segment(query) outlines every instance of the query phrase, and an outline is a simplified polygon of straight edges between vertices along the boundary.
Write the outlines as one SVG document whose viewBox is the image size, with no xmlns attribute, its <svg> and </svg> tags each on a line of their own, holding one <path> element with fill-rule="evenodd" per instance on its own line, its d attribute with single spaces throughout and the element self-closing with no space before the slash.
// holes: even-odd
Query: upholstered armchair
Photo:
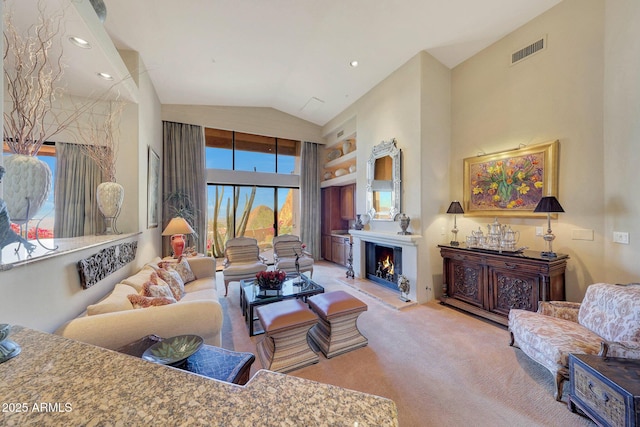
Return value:
<svg viewBox="0 0 640 427">
<path fill-rule="evenodd" d="M 288 273 L 296 273 L 296 256 L 298 257 L 299 269 L 300 272 L 310 272 L 310 277 L 312 277 L 313 272 L 314 260 L 312 254 L 304 250 L 302 243 L 299 237 L 294 235 L 287 234 L 273 237 L 273 249 L 275 265 L 275 270 L 282 270 Z"/>
<path fill-rule="evenodd" d="M 225 246 L 223 266 L 224 266 L 223 273 L 225 288 L 225 296 L 227 296 L 229 283 L 235 281 L 253 279 L 258 272 L 267 270 L 267 266 L 265 261 L 259 254 L 260 250 L 256 239 L 245 237 L 237 237 L 226 242 Z"/>
</svg>

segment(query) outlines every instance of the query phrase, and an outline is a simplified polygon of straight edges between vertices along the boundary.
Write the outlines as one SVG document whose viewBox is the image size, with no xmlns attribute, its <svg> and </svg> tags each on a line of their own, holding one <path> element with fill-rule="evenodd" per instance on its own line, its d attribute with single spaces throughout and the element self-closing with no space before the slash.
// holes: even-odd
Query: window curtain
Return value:
<svg viewBox="0 0 640 427">
<path fill-rule="evenodd" d="M 196 246 L 196 251 L 200 253 L 206 253 L 207 224 L 205 166 L 205 155 L 204 134 L 201 126 L 163 121 L 163 219 L 163 230 L 175 214 L 164 201 L 173 194 L 185 194 L 191 203 L 194 217 L 192 226 L 198 235 L 187 236 L 187 246 Z M 166 236 L 163 240 L 163 254 L 167 255 L 171 254 L 170 238 Z"/>
<path fill-rule="evenodd" d="M 99 212 L 96 199 L 97 187 L 103 180 L 100 168 L 92 159 L 84 154 L 78 144 L 56 142 L 55 190 L 54 192 L 55 206 L 54 234 L 56 238 L 63 238 L 97 234 L 104 230 L 104 221 Z"/>
<path fill-rule="evenodd" d="M 320 259 L 320 254 L 321 250 L 320 243 L 321 194 L 320 185 L 320 170 L 318 158 L 318 153 L 319 149 L 318 144 L 310 142 L 303 142 L 301 152 L 301 165 L 300 182 L 301 204 L 301 239 L 307 246 L 307 250 L 312 253 L 315 259 Z"/>
</svg>

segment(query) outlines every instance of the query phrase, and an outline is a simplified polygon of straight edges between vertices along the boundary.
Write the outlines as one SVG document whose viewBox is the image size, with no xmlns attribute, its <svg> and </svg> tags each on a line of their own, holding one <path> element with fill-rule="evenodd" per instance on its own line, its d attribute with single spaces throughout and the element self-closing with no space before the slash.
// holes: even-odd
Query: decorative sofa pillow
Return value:
<svg viewBox="0 0 640 427">
<path fill-rule="evenodd" d="M 155 306 L 161 306 L 171 304 L 176 302 L 176 300 L 172 298 L 171 299 L 164 297 L 149 297 L 137 294 L 131 294 L 127 296 L 129 300 L 135 309 L 144 308 Z"/>
<path fill-rule="evenodd" d="M 173 294 L 173 295 L 177 302 L 181 299 L 184 294 L 184 282 L 177 271 L 170 269 L 159 268 L 156 270 L 158 275 L 163 281 L 167 283 Z"/>
<path fill-rule="evenodd" d="M 157 273 L 153 272 L 151 276 L 149 281 L 144 284 L 142 290 L 140 294 L 144 296 L 151 297 L 163 297 L 176 300 L 169 285 L 158 277 Z"/>
<path fill-rule="evenodd" d="M 126 296 L 135 292 L 133 287 L 120 283 L 115 285 L 114 289 L 109 296 L 95 304 L 87 306 L 87 316 L 95 315 L 128 310 L 133 310 L 133 305 Z"/>
<path fill-rule="evenodd" d="M 155 270 L 150 266 L 146 264 L 139 272 L 134 275 L 122 280 L 122 283 L 130 286 L 134 288 L 138 294 L 142 289 L 143 285 L 150 280 L 151 275 Z"/>
<path fill-rule="evenodd" d="M 196 279 L 195 275 L 192 271 L 186 257 L 182 256 L 176 261 L 162 261 L 158 263 L 158 267 L 169 270 L 173 270 L 177 271 L 180 276 L 182 280 L 185 284 L 190 282 Z"/>
</svg>

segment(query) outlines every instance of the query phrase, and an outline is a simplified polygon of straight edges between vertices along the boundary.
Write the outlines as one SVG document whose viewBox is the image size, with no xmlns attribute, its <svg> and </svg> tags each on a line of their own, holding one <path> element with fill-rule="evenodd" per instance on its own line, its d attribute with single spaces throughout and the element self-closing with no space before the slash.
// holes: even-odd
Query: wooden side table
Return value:
<svg viewBox="0 0 640 427">
<path fill-rule="evenodd" d="M 568 401 L 569 409 L 573 412 L 578 408 L 600 426 L 640 426 L 640 360 L 617 358 L 604 358 L 599 356 L 579 354 L 569 354 L 570 391 Z"/>
</svg>

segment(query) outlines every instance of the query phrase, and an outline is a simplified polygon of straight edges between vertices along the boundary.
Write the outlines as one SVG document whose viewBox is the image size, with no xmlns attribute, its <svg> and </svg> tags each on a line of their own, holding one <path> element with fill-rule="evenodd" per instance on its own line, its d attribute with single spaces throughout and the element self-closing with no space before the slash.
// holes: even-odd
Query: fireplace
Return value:
<svg viewBox="0 0 640 427">
<path fill-rule="evenodd" d="M 373 242 L 365 242 L 365 259 L 366 267 L 365 272 L 367 278 L 381 285 L 389 288 L 398 291 L 397 284 L 398 277 L 402 272 L 402 247 L 388 246 Z"/>
</svg>

